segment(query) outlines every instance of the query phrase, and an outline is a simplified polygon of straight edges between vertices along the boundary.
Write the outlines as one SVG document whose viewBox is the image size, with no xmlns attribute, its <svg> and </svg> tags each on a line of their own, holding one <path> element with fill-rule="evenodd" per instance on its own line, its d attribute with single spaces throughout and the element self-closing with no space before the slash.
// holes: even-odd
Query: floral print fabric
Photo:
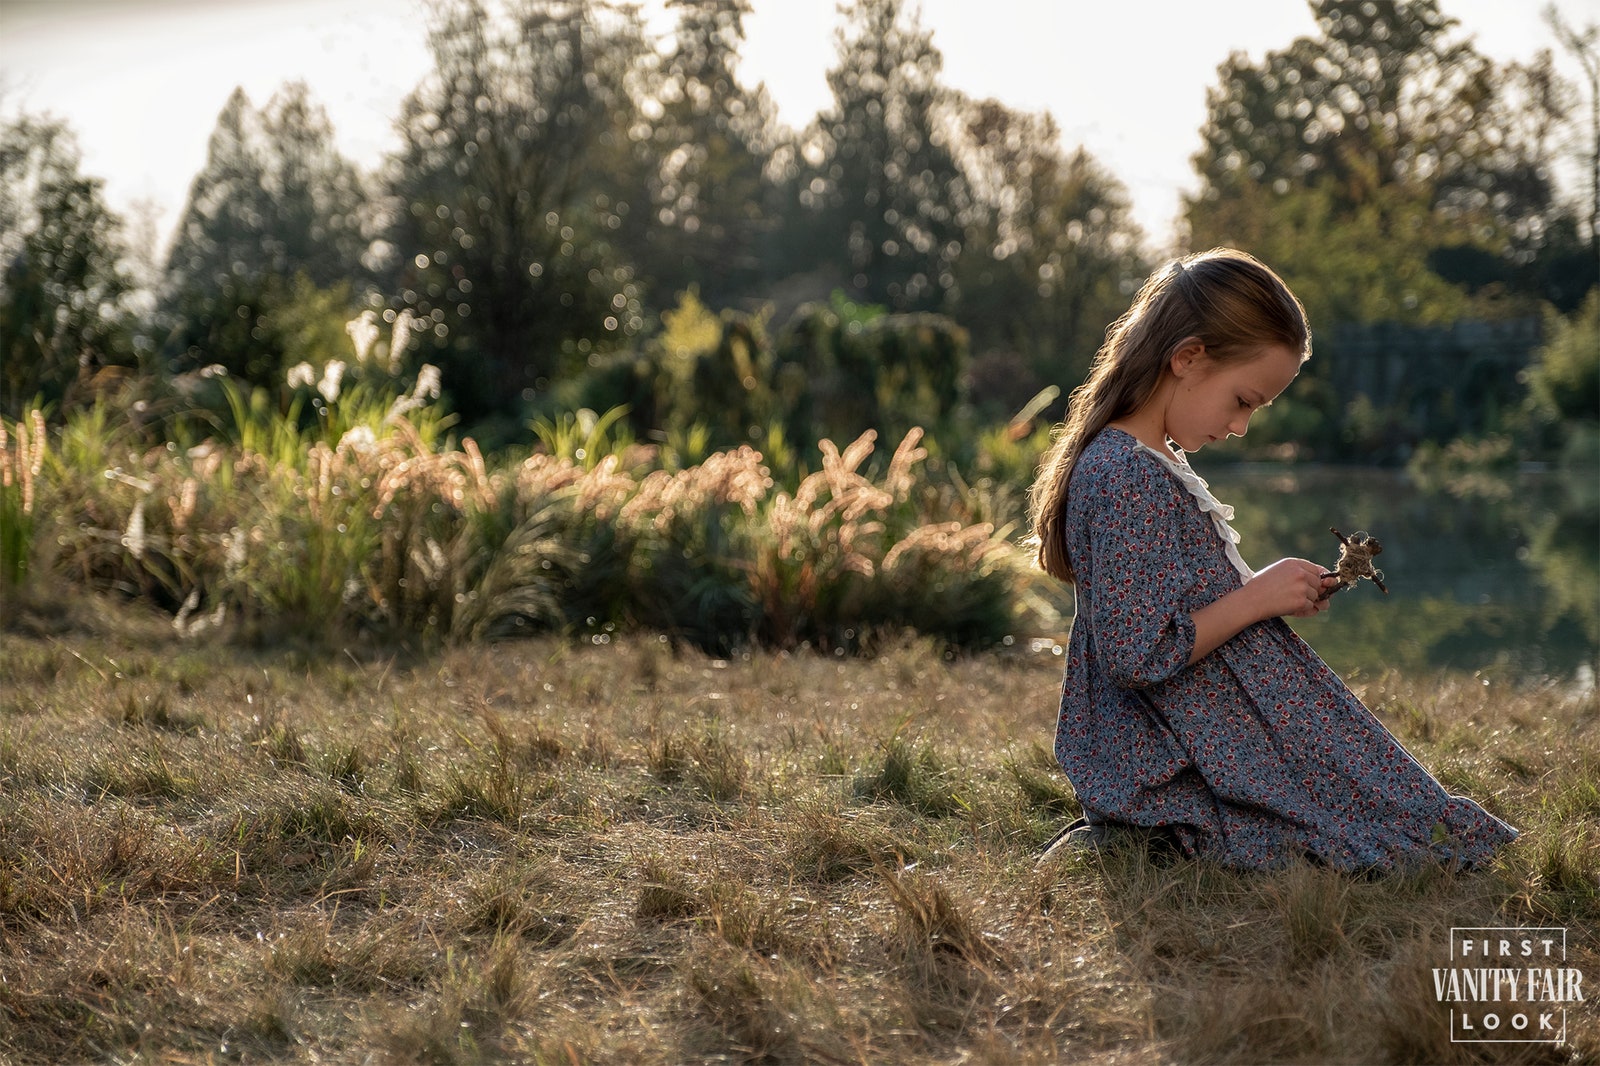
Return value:
<svg viewBox="0 0 1600 1066">
<path fill-rule="evenodd" d="M 1427 857 L 1465 865 L 1479 862 L 1518 832 L 1469 799 L 1449 795 L 1280 617 L 1253 624 L 1195 663 L 1188 666 L 1196 635 L 1190 613 L 1240 587 L 1245 579 L 1219 526 L 1201 506 L 1204 484 L 1118 429 L 1106 428 L 1083 451 L 1069 483 L 1065 536 L 1076 579 L 1076 614 L 1070 637 L 1054 751 L 1090 820 L 1167 829 L 1185 854 L 1240 868 L 1273 869 L 1300 855 L 1345 870 L 1388 869 Z"/>
</svg>

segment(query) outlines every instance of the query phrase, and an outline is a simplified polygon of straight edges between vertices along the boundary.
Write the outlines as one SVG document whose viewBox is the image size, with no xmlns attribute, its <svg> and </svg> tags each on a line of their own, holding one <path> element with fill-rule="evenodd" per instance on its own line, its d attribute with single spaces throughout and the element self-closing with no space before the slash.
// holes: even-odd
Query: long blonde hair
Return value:
<svg viewBox="0 0 1600 1066">
<path fill-rule="evenodd" d="M 1082 452 L 1092 438 L 1109 423 L 1133 414 L 1154 396 L 1176 350 L 1191 336 L 1205 345 L 1206 355 L 1219 365 L 1255 357 L 1265 345 L 1282 345 L 1309 357 L 1310 331 L 1301 303 L 1275 273 L 1246 252 L 1219 248 L 1170 261 L 1143 283 L 1130 308 L 1109 327 L 1084 382 L 1070 396 L 1065 422 L 1058 426 L 1029 494 L 1030 514 L 1039 566 L 1069 584 L 1075 580 L 1063 531 L 1069 481 Z"/>
</svg>

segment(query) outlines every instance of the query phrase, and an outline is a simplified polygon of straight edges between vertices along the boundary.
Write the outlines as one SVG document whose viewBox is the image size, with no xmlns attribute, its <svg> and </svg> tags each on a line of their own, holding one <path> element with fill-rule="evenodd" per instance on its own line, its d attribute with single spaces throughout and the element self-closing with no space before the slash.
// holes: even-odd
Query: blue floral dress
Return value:
<svg viewBox="0 0 1600 1066">
<path fill-rule="evenodd" d="M 1076 616 L 1071 630 L 1055 748 L 1089 821 L 1165 829 L 1184 853 L 1240 868 L 1271 869 L 1301 855 L 1343 870 L 1390 869 L 1428 856 L 1462 865 L 1476 864 L 1518 832 L 1469 799 L 1448 795 L 1281 617 L 1252 624 L 1190 667 L 1196 633 L 1190 613 L 1240 587 L 1252 574 L 1237 552 L 1231 509 L 1218 503 L 1187 463 L 1162 455 L 1121 430 L 1106 428 L 1086 446 L 1070 479 L 1064 536 L 1076 579 Z"/>
</svg>

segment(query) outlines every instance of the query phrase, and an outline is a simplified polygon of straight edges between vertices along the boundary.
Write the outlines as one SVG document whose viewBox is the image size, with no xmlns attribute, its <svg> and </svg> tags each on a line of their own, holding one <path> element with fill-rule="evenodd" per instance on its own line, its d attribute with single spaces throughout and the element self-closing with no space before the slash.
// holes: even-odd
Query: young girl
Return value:
<svg viewBox="0 0 1600 1066">
<path fill-rule="evenodd" d="M 1111 326 L 1085 383 L 1074 394 L 1029 499 L 1039 561 L 1047 572 L 1075 586 L 1076 605 L 1054 745 L 1086 814 L 1051 846 L 1094 843 L 1121 825 L 1170 840 L 1185 854 L 1241 868 L 1273 868 L 1301 856 L 1345 870 L 1388 869 L 1428 855 L 1463 866 L 1479 862 L 1518 832 L 1471 801 L 1447 794 L 1282 619 L 1324 612 L 1332 580 L 1316 562 L 1290 558 L 1254 572 L 1240 556 L 1230 508 L 1215 500 L 1184 454 L 1246 431 L 1251 415 L 1285 390 L 1309 355 L 1310 333 L 1301 304 L 1273 272 L 1245 253 L 1220 249 L 1170 262 L 1147 281 L 1127 313 Z"/>
</svg>

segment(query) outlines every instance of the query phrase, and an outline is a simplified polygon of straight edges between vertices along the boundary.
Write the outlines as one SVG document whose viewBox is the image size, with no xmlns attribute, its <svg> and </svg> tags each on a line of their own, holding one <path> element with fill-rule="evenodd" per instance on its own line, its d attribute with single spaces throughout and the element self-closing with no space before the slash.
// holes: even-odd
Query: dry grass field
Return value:
<svg viewBox="0 0 1600 1066">
<path fill-rule="evenodd" d="M 1353 678 L 1353 686 L 1436 775 L 1526 831 L 1486 872 L 1355 878 L 1308 866 L 1255 875 L 1125 851 L 1071 854 L 1036 868 L 1035 852 L 1077 808 L 1049 753 L 1060 658 L 1021 649 L 950 659 L 932 641 L 908 639 L 869 659 L 762 652 L 724 662 L 644 636 L 477 644 L 421 656 L 181 641 L 162 617 L 80 594 L 11 617 L 0 637 L 0 1060 L 11 1062 L 1057 1063 L 1588 1062 L 1600 1061 L 1600 1012 L 1593 994 L 1570 1006 L 1567 1044 L 1453 1044 L 1429 971 L 1446 963 L 1451 926 L 1561 926 L 1569 929 L 1569 962 L 1600 987 L 1600 714 L 1594 694 L 1487 686 L 1474 678 Z"/>
</svg>

